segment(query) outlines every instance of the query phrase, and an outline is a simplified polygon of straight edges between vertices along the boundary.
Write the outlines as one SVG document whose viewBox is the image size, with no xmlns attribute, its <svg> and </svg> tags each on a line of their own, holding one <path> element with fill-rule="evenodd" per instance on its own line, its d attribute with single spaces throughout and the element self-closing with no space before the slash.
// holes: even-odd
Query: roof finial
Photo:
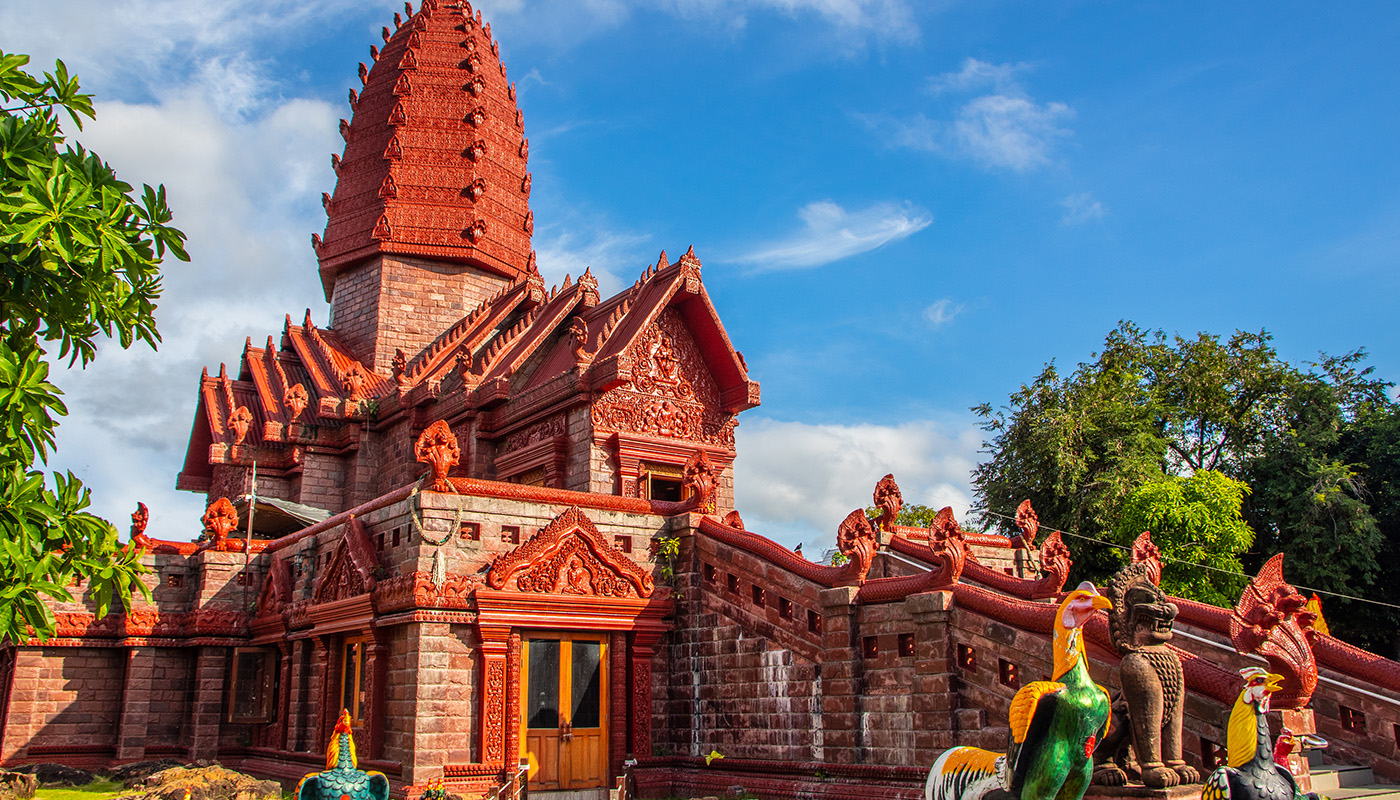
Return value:
<svg viewBox="0 0 1400 800">
<path fill-rule="evenodd" d="M 349 88 L 348 91 L 348 101 L 351 108 L 352 112 L 356 109 L 358 102 L 358 96 L 356 90 Z"/>
<path fill-rule="evenodd" d="M 669 264 L 668 258 L 664 248 L 660 253 L 658 257 L 656 266 L 658 271 L 667 268 Z"/>
<path fill-rule="evenodd" d="M 314 327 L 312 320 L 311 313 L 309 307 L 305 311 L 305 315 L 304 319 L 303 326 L 304 327 L 309 329 Z"/>
<path fill-rule="evenodd" d="M 414 13 L 412 9 L 412 5 L 411 2 L 405 2 L 404 6 L 405 10 L 406 17 L 412 17 Z"/>
<path fill-rule="evenodd" d="M 363 62 L 359 62 L 358 67 L 358 75 L 363 85 L 367 84 L 367 80 L 369 71 L 367 66 Z"/>
<path fill-rule="evenodd" d="M 387 43 L 391 37 L 390 29 L 385 25 L 381 30 L 381 35 L 383 40 L 387 45 Z"/>
<path fill-rule="evenodd" d="M 370 45 L 370 52 L 372 61 L 377 61 L 379 56 L 379 50 L 375 45 Z"/>
<path fill-rule="evenodd" d="M 403 21 L 402 16 L 396 12 L 393 17 L 395 29 L 402 27 Z"/>
</svg>

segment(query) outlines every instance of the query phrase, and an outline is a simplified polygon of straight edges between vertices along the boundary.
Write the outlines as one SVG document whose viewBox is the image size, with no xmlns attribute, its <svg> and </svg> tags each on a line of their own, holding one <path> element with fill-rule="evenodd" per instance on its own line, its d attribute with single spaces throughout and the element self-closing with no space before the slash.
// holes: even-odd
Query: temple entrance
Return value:
<svg viewBox="0 0 1400 800">
<path fill-rule="evenodd" d="M 601 787 L 605 785 L 607 759 L 606 712 L 607 644 L 601 636 L 541 633 L 529 635 L 524 641 L 524 671 L 521 677 L 522 757 L 528 759 L 530 768 L 529 778 L 532 788 L 566 790 Z"/>
</svg>

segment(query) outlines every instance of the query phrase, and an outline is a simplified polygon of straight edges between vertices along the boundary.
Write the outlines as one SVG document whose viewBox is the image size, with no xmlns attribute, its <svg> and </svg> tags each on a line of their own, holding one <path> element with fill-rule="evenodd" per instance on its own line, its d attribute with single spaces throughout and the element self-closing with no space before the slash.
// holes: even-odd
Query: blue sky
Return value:
<svg viewBox="0 0 1400 800">
<path fill-rule="evenodd" d="M 763 387 L 764 405 L 741 417 L 738 504 L 750 526 L 786 542 L 829 547 L 837 522 L 893 470 L 909 501 L 966 508 L 980 438 L 967 407 L 1003 399 L 1053 358 L 1069 366 L 1088 357 L 1120 318 L 1182 334 L 1268 328 L 1282 356 L 1296 362 L 1365 346 L 1380 376 L 1400 380 L 1400 340 L 1393 317 L 1400 281 L 1400 71 L 1394 67 L 1400 15 L 1391 4 L 920 3 L 913 0 L 503 0 L 481 4 L 520 92 L 534 175 L 535 243 L 548 280 L 591 265 L 611 291 L 627 285 L 664 247 L 673 258 L 693 244 L 727 328 Z M 87 373 L 61 376 L 74 416 L 62 429 L 58 465 L 87 476 L 102 512 L 121 522 L 139 498 L 152 507 L 154 534 L 184 539 L 196 532 L 200 497 L 172 491 L 186 444 L 200 366 L 236 361 L 245 335 L 259 342 L 305 308 L 326 320 L 308 237 L 324 225 L 318 195 L 334 186 L 329 162 L 356 68 L 400 5 L 359 2 L 69 0 L 0 6 L 0 48 L 65 60 L 99 96 L 99 119 L 82 138 L 133 181 L 165 182 L 196 261 L 170 267 L 160 321 L 166 340 L 159 354 L 107 351 Z"/>
</svg>

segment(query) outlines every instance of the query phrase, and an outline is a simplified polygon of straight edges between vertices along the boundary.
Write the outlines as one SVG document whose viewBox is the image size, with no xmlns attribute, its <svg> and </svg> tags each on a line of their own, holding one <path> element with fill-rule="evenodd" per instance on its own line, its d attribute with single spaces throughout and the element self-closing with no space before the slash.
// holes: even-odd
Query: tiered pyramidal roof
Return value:
<svg viewBox="0 0 1400 800">
<path fill-rule="evenodd" d="M 340 121 L 346 143 L 343 157 L 331 156 L 339 178 L 333 195 L 322 195 L 329 219 L 323 236 L 312 236 L 328 300 L 338 272 L 381 252 L 467 262 L 507 277 L 520 275 L 530 265 L 533 218 L 529 205 L 528 141 L 524 137 L 523 116 L 489 27 L 469 4 L 426 0 L 416 14 L 406 3 L 407 18 L 395 14 L 395 29 L 383 28 L 384 48 L 370 47 L 372 66 L 360 63 L 361 92 L 350 91 L 351 119 Z"/>
</svg>

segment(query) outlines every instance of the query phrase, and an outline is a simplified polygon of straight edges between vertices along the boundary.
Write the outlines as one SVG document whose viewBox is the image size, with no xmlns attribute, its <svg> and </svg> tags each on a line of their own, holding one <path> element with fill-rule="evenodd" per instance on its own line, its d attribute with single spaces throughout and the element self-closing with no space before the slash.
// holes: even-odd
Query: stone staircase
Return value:
<svg viewBox="0 0 1400 800">
<path fill-rule="evenodd" d="M 1310 763 L 1309 769 L 1312 783 L 1312 791 L 1335 800 L 1352 800 L 1359 797 L 1368 800 L 1400 800 L 1400 786 L 1377 784 L 1371 768 L 1363 766 L 1322 764 L 1311 751 L 1308 755 Z"/>
</svg>

